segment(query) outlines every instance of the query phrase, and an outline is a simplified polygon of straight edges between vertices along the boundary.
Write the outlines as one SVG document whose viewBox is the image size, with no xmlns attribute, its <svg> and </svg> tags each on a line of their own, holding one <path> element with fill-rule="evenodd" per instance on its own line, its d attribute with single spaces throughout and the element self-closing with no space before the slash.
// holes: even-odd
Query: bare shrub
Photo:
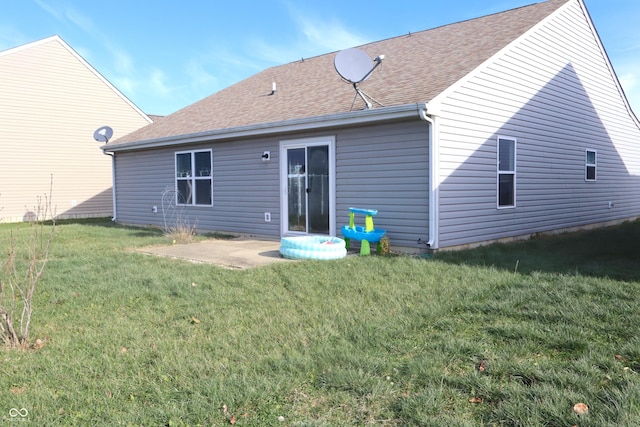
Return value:
<svg viewBox="0 0 640 427">
<path fill-rule="evenodd" d="M 197 231 L 197 221 L 192 225 L 190 221 L 184 207 L 177 204 L 179 194 L 176 188 L 172 186 L 167 186 L 162 194 L 162 210 L 165 234 L 173 239 L 174 243 L 188 243 L 192 241 Z"/>
<path fill-rule="evenodd" d="M 23 245 L 19 245 L 16 238 L 12 233 L 9 240 L 9 245 L 0 274 L 0 338 L 7 347 L 16 348 L 25 348 L 28 344 L 30 326 L 34 309 L 33 300 L 38 285 L 49 259 L 49 254 L 55 231 L 55 217 L 51 207 L 51 190 L 48 196 L 38 197 L 36 206 L 33 211 L 36 215 L 36 220 L 30 222 L 30 232 Z M 45 223 L 50 217 L 50 224 Z"/>
</svg>

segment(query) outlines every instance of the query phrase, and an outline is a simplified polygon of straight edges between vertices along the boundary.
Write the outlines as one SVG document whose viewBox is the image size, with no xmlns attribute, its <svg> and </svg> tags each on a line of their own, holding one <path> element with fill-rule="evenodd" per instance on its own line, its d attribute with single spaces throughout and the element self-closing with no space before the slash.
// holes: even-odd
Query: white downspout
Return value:
<svg viewBox="0 0 640 427">
<path fill-rule="evenodd" d="M 113 216 L 111 220 L 114 222 L 118 221 L 117 220 L 116 205 L 116 188 L 115 165 L 115 154 L 113 153 L 109 153 L 103 150 L 103 154 L 110 156 L 112 159 L 112 192 L 113 212 Z"/>
<path fill-rule="evenodd" d="M 420 118 L 429 124 L 429 239 L 427 243 L 430 249 L 438 249 L 439 241 L 438 242 L 439 232 L 439 144 L 438 117 L 434 114 L 428 114 L 428 107 L 425 103 L 419 110 Z"/>
</svg>

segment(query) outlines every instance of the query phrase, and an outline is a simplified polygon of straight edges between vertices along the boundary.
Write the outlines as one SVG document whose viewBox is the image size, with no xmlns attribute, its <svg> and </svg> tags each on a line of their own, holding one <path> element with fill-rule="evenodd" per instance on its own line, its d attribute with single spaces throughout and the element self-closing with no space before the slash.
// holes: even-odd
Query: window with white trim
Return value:
<svg viewBox="0 0 640 427">
<path fill-rule="evenodd" d="M 200 150 L 196 151 L 175 152 L 176 196 L 176 203 L 179 205 L 189 205 L 212 206 L 212 150 Z"/>
<path fill-rule="evenodd" d="M 516 139 L 508 138 L 498 137 L 497 146 L 498 144 L 497 155 L 497 200 L 498 208 L 510 208 L 515 207 L 516 197 Z"/>
<path fill-rule="evenodd" d="M 585 181 L 596 181 L 597 177 L 597 154 L 596 150 L 588 150 L 587 148 L 585 155 Z"/>
</svg>

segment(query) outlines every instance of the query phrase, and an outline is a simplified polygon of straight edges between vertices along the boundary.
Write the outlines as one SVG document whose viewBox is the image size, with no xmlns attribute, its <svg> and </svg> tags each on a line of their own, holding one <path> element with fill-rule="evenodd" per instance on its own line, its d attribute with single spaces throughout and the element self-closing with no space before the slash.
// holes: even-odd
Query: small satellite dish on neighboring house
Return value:
<svg viewBox="0 0 640 427">
<path fill-rule="evenodd" d="M 342 78 L 353 85 L 356 92 L 356 96 L 359 96 L 365 103 L 367 109 L 372 108 L 372 104 L 367 98 L 368 95 L 359 89 L 357 85 L 368 78 L 372 73 L 382 62 L 384 55 L 379 55 L 372 61 L 368 54 L 356 48 L 352 48 L 338 52 L 335 57 L 334 62 L 335 69 Z M 382 105 L 371 97 L 370 98 L 375 102 Z"/>
<path fill-rule="evenodd" d="M 94 139 L 98 142 L 103 142 L 108 143 L 109 139 L 113 136 L 113 130 L 111 127 L 107 126 L 102 126 L 95 131 L 93 135 Z"/>
</svg>

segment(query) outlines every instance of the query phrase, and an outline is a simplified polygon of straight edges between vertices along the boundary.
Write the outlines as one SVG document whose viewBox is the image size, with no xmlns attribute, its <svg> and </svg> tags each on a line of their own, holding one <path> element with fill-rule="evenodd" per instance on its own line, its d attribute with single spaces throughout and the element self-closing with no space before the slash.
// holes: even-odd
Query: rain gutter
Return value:
<svg viewBox="0 0 640 427">
<path fill-rule="evenodd" d="M 100 147 L 105 153 L 112 153 L 197 143 L 246 138 L 257 136 L 324 129 L 329 128 L 364 124 L 384 121 L 417 118 L 421 116 L 421 110 L 426 104 L 420 103 L 388 107 L 384 107 L 320 116 L 316 116 L 276 122 L 265 123 L 186 134 L 129 142 L 107 144 Z"/>
</svg>

